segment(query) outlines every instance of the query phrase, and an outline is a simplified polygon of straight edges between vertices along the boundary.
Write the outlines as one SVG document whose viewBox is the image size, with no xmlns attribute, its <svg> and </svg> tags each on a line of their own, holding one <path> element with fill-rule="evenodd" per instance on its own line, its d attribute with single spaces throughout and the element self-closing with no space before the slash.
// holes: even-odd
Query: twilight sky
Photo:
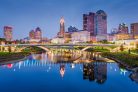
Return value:
<svg viewBox="0 0 138 92">
<path fill-rule="evenodd" d="M 107 13 L 108 17 L 108 32 L 110 32 L 111 28 L 115 28 L 118 27 L 118 24 L 124 22 L 128 24 L 129 27 L 131 22 L 132 23 L 138 22 L 138 0 L 0 0 L 0 37 L 3 36 L 3 26 L 7 25 L 12 26 L 13 26 L 13 31 L 14 39 L 27 37 L 30 30 L 34 29 L 39 26 L 42 30 L 44 38 L 45 37 L 51 38 L 55 36 L 59 30 L 59 21 L 62 15 L 65 19 L 66 32 L 67 28 L 71 25 L 77 27 L 78 29 L 82 29 L 82 14 L 90 12 L 95 12 L 100 9 L 104 10 Z"/>
</svg>

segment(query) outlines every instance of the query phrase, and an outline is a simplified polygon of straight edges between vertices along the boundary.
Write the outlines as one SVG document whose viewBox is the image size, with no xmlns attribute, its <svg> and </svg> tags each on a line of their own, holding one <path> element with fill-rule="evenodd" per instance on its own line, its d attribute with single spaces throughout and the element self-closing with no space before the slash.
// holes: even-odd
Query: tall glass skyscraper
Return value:
<svg viewBox="0 0 138 92">
<path fill-rule="evenodd" d="M 8 26 L 4 26 L 4 37 L 6 40 L 7 41 L 12 41 L 12 27 Z"/>
<path fill-rule="evenodd" d="M 90 32 L 90 35 L 93 40 L 93 38 L 94 36 L 97 41 L 103 40 L 107 40 L 107 15 L 103 10 L 99 10 L 95 13 L 91 12 L 88 14 L 83 14 L 83 31 L 87 31 Z"/>
<path fill-rule="evenodd" d="M 83 14 L 83 30 L 85 31 L 89 31 L 91 36 L 95 35 L 94 28 L 95 23 L 94 22 L 95 18 L 94 20 L 95 16 L 95 13 L 91 12 L 88 14 Z"/>
<path fill-rule="evenodd" d="M 95 31 L 96 35 L 106 35 L 107 33 L 107 14 L 102 10 L 100 10 L 96 12 L 95 17 Z"/>
</svg>

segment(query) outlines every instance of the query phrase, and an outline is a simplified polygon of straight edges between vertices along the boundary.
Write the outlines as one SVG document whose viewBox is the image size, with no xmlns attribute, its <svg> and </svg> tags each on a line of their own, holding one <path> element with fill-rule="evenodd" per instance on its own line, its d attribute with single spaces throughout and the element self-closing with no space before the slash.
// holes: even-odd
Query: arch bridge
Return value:
<svg viewBox="0 0 138 92">
<path fill-rule="evenodd" d="M 0 45 L 0 47 L 10 47 L 15 49 L 12 51 L 21 51 L 26 48 L 29 47 L 33 47 L 31 46 L 37 47 L 49 52 L 51 50 L 49 48 L 59 47 L 58 48 L 66 47 L 70 48 L 71 47 L 80 46 L 85 47 L 80 51 L 84 51 L 92 47 L 100 46 L 105 48 L 111 50 L 110 46 L 114 46 L 119 47 L 119 45 L 111 44 L 8 44 L 4 45 Z"/>
</svg>

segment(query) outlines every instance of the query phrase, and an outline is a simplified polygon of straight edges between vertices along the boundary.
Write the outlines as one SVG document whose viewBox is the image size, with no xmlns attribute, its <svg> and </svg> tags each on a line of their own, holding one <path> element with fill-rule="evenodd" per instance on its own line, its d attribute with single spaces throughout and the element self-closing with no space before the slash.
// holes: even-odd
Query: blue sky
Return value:
<svg viewBox="0 0 138 92">
<path fill-rule="evenodd" d="M 43 36 L 50 38 L 54 37 L 57 33 L 59 30 L 59 21 L 62 15 L 65 19 L 65 21 L 66 31 L 70 25 L 75 26 L 79 29 L 82 29 L 82 14 L 90 12 L 95 12 L 100 9 L 104 10 L 107 13 L 108 17 L 108 32 L 110 32 L 111 28 L 119 27 L 118 26 L 118 24 L 124 22 L 128 24 L 129 27 L 131 22 L 132 23 L 138 22 L 138 0 L 0 0 L 0 36 L 3 36 L 3 26 L 7 25 L 12 26 L 13 26 L 13 31 L 14 39 L 27 37 L 30 30 L 37 28 L 35 27 L 39 27 L 41 28 L 43 32 Z"/>
</svg>

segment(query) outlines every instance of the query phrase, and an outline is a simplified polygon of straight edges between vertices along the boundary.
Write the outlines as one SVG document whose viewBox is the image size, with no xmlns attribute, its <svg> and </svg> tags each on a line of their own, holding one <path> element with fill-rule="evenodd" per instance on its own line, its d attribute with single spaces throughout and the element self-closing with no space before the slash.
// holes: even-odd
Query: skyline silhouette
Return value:
<svg viewBox="0 0 138 92">
<path fill-rule="evenodd" d="M 95 12 L 101 9 L 105 11 L 107 13 L 108 19 L 107 17 L 108 23 L 107 21 L 108 27 L 108 34 L 112 28 L 118 28 L 119 23 L 125 22 L 130 28 L 130 23 L 133 23 L 138 22 L 138 15 L 137 10 L 138 6 L 137 5 L 138 1 L 136 0 L 131 1 L 129 0 L 119 0 L 113 1 L 109 0 L 103 1 L 105 0 L 81 0 L 77 1 L 71 0 L 65 1 L 67 0 L 35 0 L 35 3 L 34 0 L 0 0 L 0 37 L 4 36 L 3 35 L 3 27 L 7 25 L 13 27 L 13 33 L 14 39 L 19 39 L 27 37 L 29 35 L 29 31 L 39 26 L 42 30 L 43 36 L 46 37 L 51 38 L 55 36 L 59 31 L 59 21 L 62 16 L 64 16 L 65 22 L 65 27 L 66 31 L 69 26 L 74 26 L 81 30 L 82 30 L 82 24 L 83 14 L 91 12 Z"/>
</svg>

